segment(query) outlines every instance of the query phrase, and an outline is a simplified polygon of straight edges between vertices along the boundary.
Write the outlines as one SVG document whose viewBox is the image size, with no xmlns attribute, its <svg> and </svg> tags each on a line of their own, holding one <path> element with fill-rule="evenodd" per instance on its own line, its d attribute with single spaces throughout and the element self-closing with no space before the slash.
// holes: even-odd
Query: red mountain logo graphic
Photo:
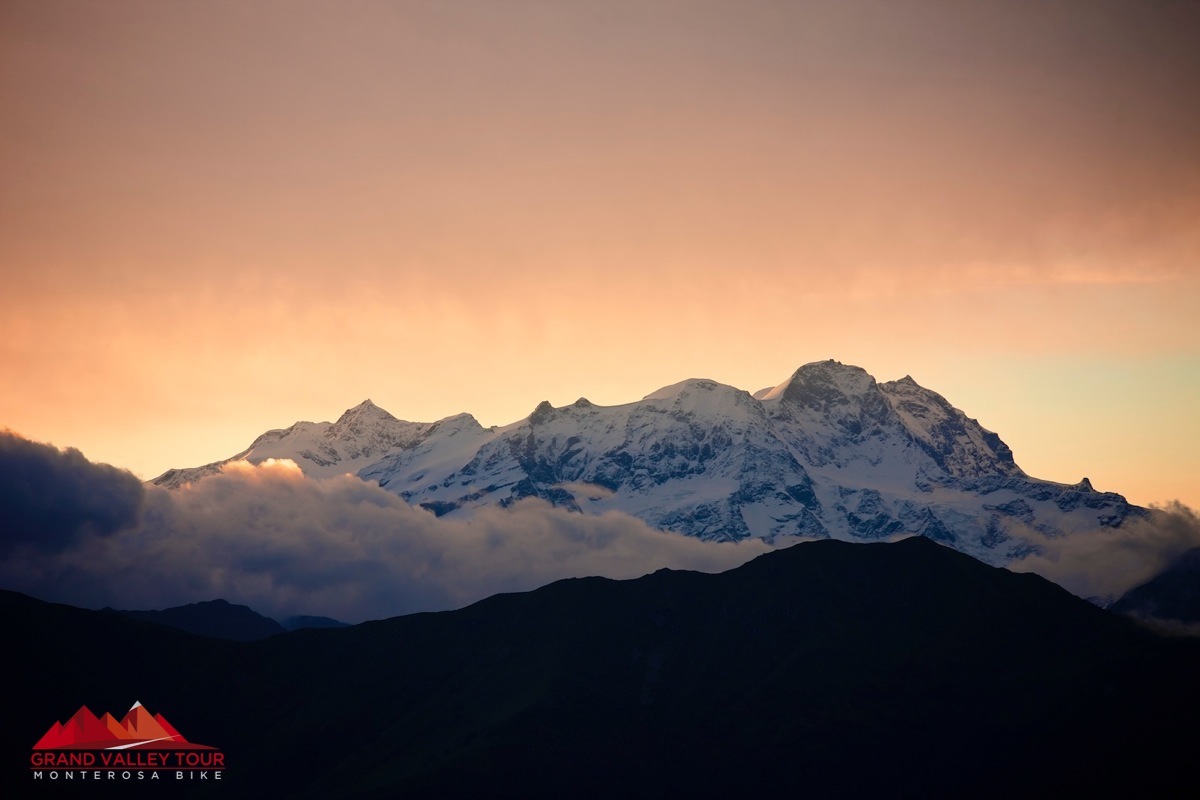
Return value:
<svg viewBox="0 0 1200 800">
<path fill-rule="evenodd" d="M 211 750 L 216 748 L 189 742 L 160 714 L 152 715 L 140 702 L 136 702 L 119 722 L 109 712 L 98 718 L 86 706 L 82 706 L 66 723 L 55 722 L 34 746 L 33 750 L 113 750 L 144 749 L 165 750 L 170 749 Z"/>
</svg>

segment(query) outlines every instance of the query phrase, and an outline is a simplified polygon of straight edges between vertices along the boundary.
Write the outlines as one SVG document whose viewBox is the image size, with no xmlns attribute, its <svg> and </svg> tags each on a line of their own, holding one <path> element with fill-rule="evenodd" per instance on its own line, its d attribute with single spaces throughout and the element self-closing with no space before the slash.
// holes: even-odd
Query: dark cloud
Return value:
<svg viewBox="0 0 1200 800">
<path fill-rule="evenodd" d="M 288 461 L 254 467 L 241 463 L 178 491 L 147 487 L 142 525 L 107 538 L 90 537 L 61 552 L 27 552 L 0 565 L 0 584 L 49 599 L 96 607 L 157 608 L 222 597 L 274 616 L 311 612 L 353 621 L 420 611 L 458 607 L 498 592 L 529 590 L 561 578 L 594 575 L 629 579 L 663 567 L 716 571 L 730 568 L 770 549 L 759 541 L 736 545 L 708 543 L 651 528 L 635 518 L 617 512 L 593 517 L 570 513 L 531 499 L 507 509 L 485 507 L 468 519 L 439 518 L 351 475 L 325 480 L 310 480 Z"/>
<path fill-rule="evenodd" d="M 4 429 L 0 434 L 0 555 L 7 556 L 22 546 L 50 552 L 60 551 L 89 536 L 106 537 L 138 523 L 144 494 L 141 482 L 129 472 L 104 464 L 93 464 L 76 449 L 59 450 L 53 446 L 30 441 Z"/>
</svg>

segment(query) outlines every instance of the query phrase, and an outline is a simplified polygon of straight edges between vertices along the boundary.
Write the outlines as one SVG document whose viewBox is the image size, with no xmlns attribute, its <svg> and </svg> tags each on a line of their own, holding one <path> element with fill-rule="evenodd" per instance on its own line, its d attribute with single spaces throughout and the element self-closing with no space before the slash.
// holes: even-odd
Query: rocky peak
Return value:
<svg viewBox="0 0 1200 800">
<path fill-rule="evenodd" d="M 807 364 L 798 369 L 789 379 L 763 398 L 764 401 L 778 400 L 783 417 L 793 416 L 808 417 L 814 414 L 831 422 L 843 432 L 855 436 L 878 426 L 895 424 L 894 414 L 874 378 L 861 368 L 830 360 Z"/>
<path fill-rule="evenodd" d="M 795 372 L 783 393 L 784 400 L 820 408 L 827 407 L 830 402 L 838 403 L 845 402 L 854 397 L 862 397 L 876 388 L 876 380 L 860 367 L 846 365 L 831 360 L 804 365 Z"/>
<path fill-rule="evenodd" d="M 463 412 L 440 420 L 429 426 L 426 436 L 432 436 L 435 432 L 450 435 L 466 431 L 477 432 L 485 429 L 472 414 Z"/>
<path fill-rule="evenodd" d="M 547 423 L 554 415 L 555 409 L 548 400 L 542 400 L 537 406 L 528 419 L 532 425 L 537 425 Z"/>
<path fill-rule="evenodd" d="M 711 392 L 722 388 L 727 389 L 731 388 L 709 379 L 690 378 L 661 388 L 645 396 L 642 401 L 667 401 L 672 400 L 680 396 L 697 392 Z"/>
<path fill-rule="evenodd" d="M 955 477 L 976 477 L 982 475 L 1021 475 L 1011 451 L 998 435 L 982 427 L 977 420 L 968 417 L 939 394 L 921 386 L 908 375 L 899 380 L 883 383 L 878 386 L 909 435 L 946 472 Z"/>
<path fill-rule="evenodd" d="M 796 406 L 827 412 L 833 406 L 848 404 L 854 398 L 861 398 L 877 392 L 875 379 L 862 368 L 830 360 L 806 364 L 798 369 L 784 382 L 768 391 L 761 390 L 754 396 L 762 400 L 778 400 Z"/>
<path fill-rule="evenodd" d="M 357 422 L 376 420 L 394 421 L 397 419 L 388 412 L 373 403 L 369 398 L 358 405 L 346 410 L 334 425 L 349 426 Z"/>
</svg>

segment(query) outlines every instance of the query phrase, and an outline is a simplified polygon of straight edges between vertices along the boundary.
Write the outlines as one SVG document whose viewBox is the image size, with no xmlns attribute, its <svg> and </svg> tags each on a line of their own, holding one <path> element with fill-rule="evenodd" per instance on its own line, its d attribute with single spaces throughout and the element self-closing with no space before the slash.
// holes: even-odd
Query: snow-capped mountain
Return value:
<svg viewBox="0 0 1200 800">
<path fill-rule="evenodd" d="M 582 513 L 627 512 L 657 527 L 711 540 L 800 536 L 872 541 L 907 533 L 923 534 L 998 565 L 1035 548 L 1036 535 L 1050 536 L 1119 525 L 1128 517 L 1149 514 L 1116 494 L 1095 492 L 1086 478 L 1072 486 L 1027 477 L 1000 438 L 909 377 L 881 384 L 860 368 L 829 361 L 804 365 L 780 385 L 753 394 L 709 380 L 689 380 L 660 389 L 637 402 L 601 408 L 584 399 L 558 409 L 543 401 L 527 418 L 503 427 L 484 428 L 467 413 L 430 423 L 402 422 L 368 401 L 348 411 L 335 423 L 302 423 L 261 435 L 247 450 L 228 460 L 290 458 L 313 478 L 351 472 L 437 514 L 469 514 L 472 508 L 533 497 Z M 170 470 L 153 482 L 172 489 L 219 471 L 225 461 L 192 469 Z"/>
<path fill-rule="evenodd" d="M 229 459 L 193 469 L 169 470 L 154 480 L 155 484 L 175 488 L 219 472 L 225 464 L 244 459 L 256 464 L 271 458 L 294 460 L 310 477 L 328 477 L 355 472 L 374 463 L 391 453 L 415 446 L 443 423 L 416 423 L 399 420 L 368 400 L 348 410 L 334 423 L 297 422 L 287 429 L 271 430 L 261 435 L 245 450 Z"/>
</svg>

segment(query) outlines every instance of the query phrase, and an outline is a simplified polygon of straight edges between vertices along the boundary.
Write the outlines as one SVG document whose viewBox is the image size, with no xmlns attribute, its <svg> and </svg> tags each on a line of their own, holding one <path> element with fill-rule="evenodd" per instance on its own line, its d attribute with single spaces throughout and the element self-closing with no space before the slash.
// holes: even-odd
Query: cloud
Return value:
<svg viewBox="0 0 1200 800">
<path fill-rule="evenodd" d="M 616 493 L 612 490 L 599 484 L 578 481 L 558 484 L 558 487 L 570 493 L 578 501 L 596 500 L 611 497 Z"/>
<path fill-rule="evenodd" d="M 277 617 L 310 612 L 352 621 L 462 606 L 499 592 L 527 591 L 561 578 L 595 575 L 628 579 L 665 567 L 713 572 L 732 568 L 772 548 L 762 542 L 712 543 L 657 530 L 624 513 L 589 515 L 568 512 L 531 497 L 506 508 L 484 507 L 469 517 L 433 515 L 368 482 L 348 475 L 322 480 L 309 479 L 288 460 L 229 464 L 222 473 L 175 491 L 142 485 L 128 472 L 90 462 L 78 451 L 33 443 L 5 431 L 0 438 L 0 585 L 46 599 L 92 607 L 159 608 L 221 597 Z M 1200 545 L 1200 516 L 1178 502 L 1116 528 L 1052 538 L 1026 531 L 1041 551 L 1009 565 L 1014 571 L 1035 572 L 1084 597 L 1116 597 L 1154 576 L 1186 550 Z M 585 494 L 595 487 L 572 486 Z"/>
<path fill-rule="evenodd" d="M 56 447 L 27 440 L 6 429 L 0 432 L 0 555 L 7 557 L 20 548 L 47 552 L 58 552 L 89 536 L 107 537 L 138 523 L 143 497 L 142 483 L 129 472 L 108 465 L 91 463 L 76 449 L 60 450 Z"/>
<path fill-rule="evenodd" d="M 1166 506 L 1152 508 L 1149 519 L 1129 519 L 1120 528 L 1102 529 L 1053 539 L 1030 531 L 1023 535 L 1039 545 L 1041 552 L 1028 556 L 1008 566 L 1011 571 L 1036 573 L 1083 597 L 1118 598 L 1126 592 L 1154 577 L 1186 551 L 1200 545 L 1200 519 L 1194 511 L 1181 503 L 1175 502 Z"/>
<path fill-rule="evenodd" d="M 761 542 L 711 543 L 653 529 L 633 517 L 615 512 L 594 516 L 567 512 L 531 498 L 507 508 L 485 507 L 468 518 L 438 517 L 352 475 L 322 480 L 308 479 L 286 459 L 253 466 L 242 462 L 175 492 L 151 486 L 145 489 L 140 524 L 110 536 L 78 536 L 70 548 L 25 553 L 0 565 L 0 584 L 43 598 L 93 607 L 158 608 L 221 597 L 272 615 L 315 613 L 353 621 L 419 611 L 457 608 L 495 593 L 529 590 L 557 579 L 593 575 L 629 579 L 663 567 L 716 571 L 732 568 L 771 548 Z"/>
</svg>

